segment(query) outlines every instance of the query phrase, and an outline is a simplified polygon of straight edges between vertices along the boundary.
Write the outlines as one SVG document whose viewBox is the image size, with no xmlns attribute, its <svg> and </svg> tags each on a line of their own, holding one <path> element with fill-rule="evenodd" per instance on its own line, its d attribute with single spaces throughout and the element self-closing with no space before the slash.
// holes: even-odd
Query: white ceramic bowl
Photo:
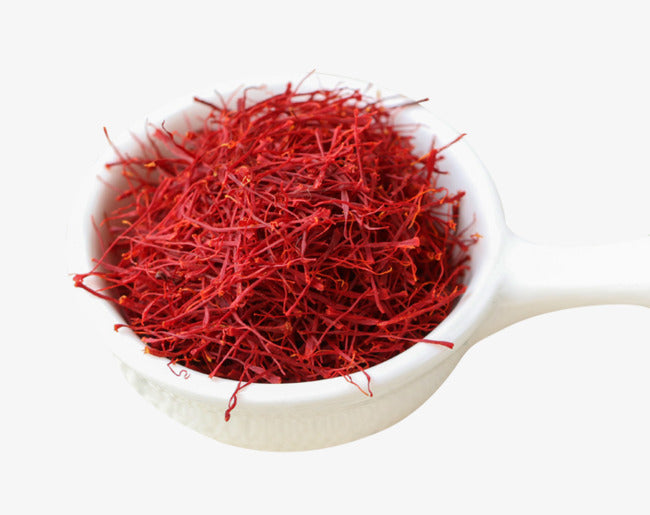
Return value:
<svg viewBox="0 0 650 515">
<path fill-rule="evenodd" d="M 428 337 L 456 343 L 453 350 L 420 342 L 400 355 L 369 369 L 374 397 L 367 397 L 342 378 L 295 384 L 251 384 L 238 394 L 238 404 L 229 422 L 224 422 L 224 412 L 237 382 L 205 376 L 143 352 L 144 346 L 137 336 L 125 330 L 115 333 L 111 326 L 124 321 L 109 303 L 87 295 L 88 313 L 104 331 L 127 379 L 137 391 L 170 416 L 204 434 L 232 445 L 265 450 L 304 450 L 330 446 L 354 440 L 386 428 L 411 413 L 437 389 L 472 343 L 511 323 L 547 311 L 594 303 L 629 303 L 650 306 L 650 238 L 613 246 L 552 248 L 527 243 L 513 235 L 506 227 L 498 194 L 487 172 L 464 139 L 445 150 L 441 167 L 449 172 L 441 181 L 452 191 L 463 190 L 467 193 L 460 210 L 460 226 L 474 222 L 473 229 L 484 237 L 472 249 L 471 272 L 467 278 L 467 291 L 450 315 Z M 115 196 L 96 176 L 119 187 L 120 174 L 107 172 L 103 164 L 116 158 L 112 152 L 97 163 L 89 175 L 88 191 L 83 195 L 70 233 L 75 273 L 90 270 L 92 258 L 100 253 L 90 216 L 101 219 Z M 421 124 L 416 136 L 416 150 L 425 153 L 434 137 L 440 146 L 451 141 L 459 135 L 419 105 L 403 110 L 398 120 Z M 187 129 L 188 125 L 196 127 L 209 110 L 188 96 L 147 118 L 155 126 L 164 121 L 168 129 Z M 378 89 L 367 83 L 314 73 L 302 84 L 301 91 L 345 85 L 377 95 Z M 140 150 L 130 133 L 113 141 L 122 153 L 137 155 Z M 382 89 L 382 94 L 397 104 L 409 100 Z M 286 88 L 286 82 L 266 83 L 271 92 Z M 627 267 L 613 267 L 609 264 L 625 255 Z M 143 139 L 146 123 L 131 132 Z M 237 87 L 218 87 L 224 98 Z M 197 97 L 216 100 L 214 91 Z M 359 373 L 352 377 L 361 385 L 365 378 Z"/>
</svg>

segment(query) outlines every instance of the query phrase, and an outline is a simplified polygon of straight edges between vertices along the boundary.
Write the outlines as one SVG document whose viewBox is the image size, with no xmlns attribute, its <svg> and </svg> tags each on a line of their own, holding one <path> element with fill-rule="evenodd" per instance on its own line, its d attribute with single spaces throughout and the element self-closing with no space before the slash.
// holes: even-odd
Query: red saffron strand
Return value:
<svg viewBox="0 0 650 515">
<path fill-rule="evenodd" d="M 128 186 L 116 195 L 116 206 L 99 225 L 108 236 L 92 271 L 74 276 L 75 285 L 117 305 L 126 321 L 114 328 L 128 327 L 142 339 L 147 352 L 203 374 L 238 381 L 225 413 L 226 421 L 237 404 L 237 394 L 250 383 L 287 383 L 341 377 L 372 397 L 368 369 L 423 341 L 452 348 L 452 343 L 426 340 L 426 336 L 446 317 L 465 290 L 463 278 L 469 267 L 468 249 L 480 237 L 458 230 L 458 207 L 465 192 L 450 192 L 439 186 L 441 152 L 461 137 L 422 156 L 415 155 L 410 132 L 392 123 L 392 116 L 410 103 L 390 108 L 356 90 L 345 88 L 300 92 L 289 83 L 284 91 L 255 102 L 246 98 L 248 87 L 232 109 L 223 97 L 220 104 L 196 98 L 209 112 L 200 128 L 182 133 L 155 126 L 140 147 L 145 156 L 134 158 L 116 151 L 117 160 L 106 167 L 118 167 Z M 365 390 L 350 378 L 361 371 L 368 382 Z M 93 289 L 83 282 L 90 276 L 100 279 L 102 287 Z"/>
</svg>

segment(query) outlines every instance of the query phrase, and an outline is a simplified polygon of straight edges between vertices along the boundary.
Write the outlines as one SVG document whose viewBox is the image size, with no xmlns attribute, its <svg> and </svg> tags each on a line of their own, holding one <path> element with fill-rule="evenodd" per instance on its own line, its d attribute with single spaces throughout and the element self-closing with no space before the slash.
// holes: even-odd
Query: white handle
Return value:
<svg viewBox="0 0 650 515">
<path fill-rule="evenodd" d="M 491 315 L 476 336 L 476 341 L 520 320 L 544 313 L 573 307 L 600 304 L 630 304 L 650 307 L 650 237 L 615 244 L 586 246 L 552 246 L 530 243 L 510 233 L 506 244 L 502 280 Z"/>
</svg>

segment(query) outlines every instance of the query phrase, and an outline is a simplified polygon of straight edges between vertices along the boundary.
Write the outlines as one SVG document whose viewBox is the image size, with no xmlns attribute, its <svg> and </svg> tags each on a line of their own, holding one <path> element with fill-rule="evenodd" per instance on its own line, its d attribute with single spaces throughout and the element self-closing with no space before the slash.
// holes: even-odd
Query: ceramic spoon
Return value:
<svg viewBox="0 0 650 515">
<path fill-rule="evenodd" d="M 253 384 L 240 392 L 238 405 L 229 422 L 224 422 L 224 411 L 237 383 L 223 379 L 214 379 L 144 353 L 142 342 L 134 335 L 110 331 L 112 324 L 123 321 L 108 303 L 92 298 L 92 316 L 97 317 L 98 334 L 110 344 L 128 381 L 157 407 L 188 426 L 218 440 L 243 447 L 272 450 L 305 450 L 341 444 L 382 430 L 411 413 L 437 389 L 472 344 L 510 324 L 541 313 L 577 306 L 604 303 L 636 304 L 650 307 L 650 237 L 619 244 L 588 247 L 557 247 L 532 244 L 512 234 L 505 223 L 499 198 L 489 175 L 464 139 L 445 150 L 446 185 L 451 191 L 463 190 L 467 193 L 459 215 L 461 227 L 475 221 L 476 230 L 484 237 L 472 249 L 472 268 L 465 296 L 429 338 L 455 342 L 454 350 L 421 342 L 398 356 L 368 370 L 372 380 L 374 397 L 366 397 L 342 378 L 295 384 Z M 103 165 L 115 157 L 108 155 L 98 163 L 79 210 L 71 244 L 78 259 L 74 266 L 77 271 L 91 268 L 91 258 L 100 252 L 90 220 L 91 214 L 100 219 L 109 206 L 114 193 L 94 177 L 101 174 L 107 182 L 117 183 L 119 174 L 107 174 Z M 425 153 L 434 137 L 441 143 L 452 141 L 458 134 L 418 105 L 404 110 L 397 119 L 422 124 L 416 136 L 416 150 Z M 206 114 L 205 107 L 185 98 L 148 118 L 154 125 L 165 120 L 167 129 L 186 129 L 188 121 Z M 365 83 L 313 73 L 302 88 L 333 87 L 343 84 L 376 94 L 376 89 Z M 139 148 L 130 135 L 115 142 L 123 152 L 137 154 Z M 268 88 L 277 92 L 286 88 L 286 82 L 279 81 Z M 237 88 L 219 87 L 224 96 Z M 407 101 L 383 91 L 395 101 Z M 142 127 L 132 131 L 142 137 Z M 213 92 L 200 97 L 215 98 Z M 363 385 L 364 377 L 353 378 Z"/>
</svg>

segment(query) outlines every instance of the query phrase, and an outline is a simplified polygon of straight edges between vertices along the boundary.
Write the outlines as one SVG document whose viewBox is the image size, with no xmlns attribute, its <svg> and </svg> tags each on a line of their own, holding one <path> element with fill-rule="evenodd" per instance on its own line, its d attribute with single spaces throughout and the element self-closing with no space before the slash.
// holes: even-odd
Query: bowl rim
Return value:
<svg viewBox="0 0 650 515">
<path fill-rule="evenodd" d="M 375 398 L 384 395 L 430 371 L 448 358 L 464 351 L 472 334 L 486 317 L 498 286 L 500 275 L 500 263 L 506 236 L 505 218 L 496 188 L 488 172 L 464 138 L 445 151 L 445 155 L 452 155 L 472 177 L 471 181 L 479 195 L 472 198 L 472 205 L 481 211 L 484 237 L 479 244 L 485 246 L 480 270 L 469 281 L 467 291 L 449 315 L 426 338 L 456 342 L 454 349 L 420 342 L 395 357 L 365 370 L 372 378 L 371 387 Z M 97 333 L 102 340 L 106 340 L 114 355 L 123 363 L 151 382 L 179 395 L 194 400 L 215 403 L 225 407 L 236 388 L 238 381 L 222 378 L 210 378 L 205 374 L 177 365 L 170 366 L 169 360 L 144 353 L 144 345 L 132 331 L 123 328 L 118 334 L 105 328 L 122 321 L 114 308 L 106 301 L 92 297 L 93 315 L 101 322 Z M 356 404 L 370 399 L 342 377 L 307 382 L 274 384 L 252 383 L 238 393 L 238 410 L 313 407 L 335 403 Z M 69 225 L 69 271 L 73 273 L 92 268 L 90 242 L 94 234 L 91 219 L 93 208 L 104 186 L 97 178 L 105 174 L 105 163 L 114 161 L 115 153 L 109 149 L 95 164 L 82 185 Z M 151 113 L 144 124 L 133 125 L 129 132 L 111 139 L 117 148 L 127 148 L 134 145 L 133 135 L 143 136 L 146 124 L 159 125 L 162 121 L 186 111 L 196 104 L 194 97 L 213 98 L 216 90 L 226 95 L 242 87 L 242 81 L 223 83 L 215 90 L 182 96 Z M 313 72 L 302 82 L 305 92 L 310 86 L 323 87 L 348 86 L 386 97 L 395 97 L 407 102 L 412 99 L 388 89 L 380 89 L 370 82 L 335 75 Z M 414 105 L 410 116 L 424 120 L 442 141 L 450 141 L 461 134 L 421 105 Z M 286 87 L 288 80 L 270 78 L 262 81 L 251 81 L 244 84 L 263 84 L 274 90 Z M 364 386 L 366 378 L 361 371 L 350 375 L 354 381 Z"/>
</svg>

